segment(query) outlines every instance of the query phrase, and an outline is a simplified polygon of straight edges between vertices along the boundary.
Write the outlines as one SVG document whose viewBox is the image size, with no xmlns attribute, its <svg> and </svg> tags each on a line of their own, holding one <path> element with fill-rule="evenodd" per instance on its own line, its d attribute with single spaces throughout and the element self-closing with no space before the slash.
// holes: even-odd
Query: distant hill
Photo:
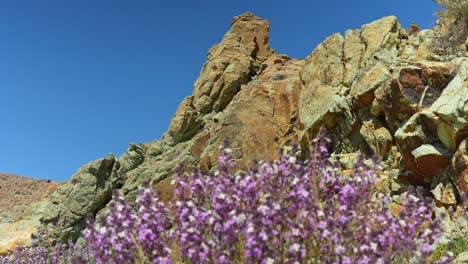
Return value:
<svg viewBox="0 0 468 264">
<path fill-rule="evenodd" d="M 0 223 L 8 223 L 20 220 L 25 211 L 31 203 L 36 202 L 45 198 L 53 192 L 59 185 L 59 183 L 36 179 L 10 174 L 0 173 Z"/>
</svg>

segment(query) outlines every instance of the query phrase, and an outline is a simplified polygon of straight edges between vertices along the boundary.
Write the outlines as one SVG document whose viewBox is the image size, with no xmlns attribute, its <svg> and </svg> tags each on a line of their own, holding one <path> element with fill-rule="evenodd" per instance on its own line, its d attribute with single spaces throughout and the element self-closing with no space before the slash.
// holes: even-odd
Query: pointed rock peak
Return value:
<svg viewBox="0 0 468 264">
<path fill-rule="evenodd" d="M 233 18 L 230 29 L 225 34 L 220 43 L 216 44 L 208 51 L 207 60 L 200 71 L 200 75 L 194 85 L 194 91 L 192 96 L 186 98 L 178 108 L 171 122 L 168 132 L 177 143 L 192 138 L 197 131 L 203 126 L 203 116 L 213 111 L 218 112 L 223 110 L 240 90 L 242 85 L 249 83 L 257 73 L 262 63 L 269 57 L 276 52 L 269 47 L 269 32 L 270 22 L 255 16 L 252 13 L 248 12 Z"/>
<path fill-rule="evenodd" d="M 258 20 L 262 20 L 261 18 L 254 15 L 254 14 L 250 12 L 246 12 L 240 15 L 236 16 L 232 19 L 231 26 L 235 24 L 236 22 L 241 21 L 249 21 Z"/>
<path fill-rule="evenodd" d="M 220 43 L 211 48 L 208 54 L 208 59 L 211 59 L 222 56 L 231 56 L 237 54 L 242 54 L 251 57 L 255 60 L 263 61 L 270 55 L 274 54 L 274 52 L 269 45 L 269 35 L 270 21 L 262 19 L 248 12 L 235 17 L 234 17 L 231 23 L 231 28 L 226 33 Z"/>
</svg>

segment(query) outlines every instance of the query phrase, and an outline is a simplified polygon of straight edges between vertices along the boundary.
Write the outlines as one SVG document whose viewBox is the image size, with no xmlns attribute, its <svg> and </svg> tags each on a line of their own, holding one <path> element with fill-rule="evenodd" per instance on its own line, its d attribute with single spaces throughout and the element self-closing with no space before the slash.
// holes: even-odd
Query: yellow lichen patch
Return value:
<svg viewBox="0 0 468 264">
<path fill-rule="evenodd" d="M 36 231 L 36 227 L 24 227 L 22 221 L 17 222 L 9 224 L 4 224 L 0 225 L 0 255 L 3 255 L 14 250 L 17 245 L 26 246 L 30 244 L 31 240 L 31 235 Z"/>
</svg>

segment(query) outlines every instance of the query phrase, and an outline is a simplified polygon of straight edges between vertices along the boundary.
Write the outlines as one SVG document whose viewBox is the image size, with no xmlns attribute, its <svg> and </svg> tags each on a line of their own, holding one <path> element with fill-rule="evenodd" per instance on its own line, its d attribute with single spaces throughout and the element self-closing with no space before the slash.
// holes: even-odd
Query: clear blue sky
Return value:
<svg viewBox="0 0 468 264">
<path fill-rule="evenodd" d="M 232 17 L 247 11 L 271 20 L 271 45 L 277 51 L 295 57 L 305 58 L 319 42 L 334 32 L 343 32 L 387 15 L 396 15 L 404 28 L 414 21 L 424 28 L 431 27 L 435 21 L 433 14 L 436 7 L 431 0 L 330 0 L 320 1 L 302 0 L 272 1 L 251 0 L 243 1 L 199 0 L 144 1 L 94 0 L 67 1 L 35 0 L 27 1 L 17 0 L 0 2 L 0 89 L 1 93 L 0 116 L 0 171 L 34 177 L 61 181 L 69 178 L 81 165 L 111 152 L 120 155 L 130 142 L 146 142 L 159 138 L 167 128 L 171 117 L 182 98 L 192 92 L 192 86 L 206 57 L 207 50 L 220 39 L 228 28 Z"/>
</svg>

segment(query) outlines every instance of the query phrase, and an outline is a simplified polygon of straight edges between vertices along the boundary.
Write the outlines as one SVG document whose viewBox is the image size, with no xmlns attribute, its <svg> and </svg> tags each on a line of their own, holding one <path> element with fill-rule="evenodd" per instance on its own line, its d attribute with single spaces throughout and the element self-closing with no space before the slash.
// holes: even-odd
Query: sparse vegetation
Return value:
<svg viewBox="0 0 468 264">
<path fill-rule="evenodd" d="M 468 35 L 468 0 L 433 0 L 442 8 L 435 13 L 435 14 L 439 20 L 435 30 L 436 34 L 433 43 L 433 48 L 436 53 L 455 53 L 461 49 L 466 49 L 466 43 Z"/>
</svg>

